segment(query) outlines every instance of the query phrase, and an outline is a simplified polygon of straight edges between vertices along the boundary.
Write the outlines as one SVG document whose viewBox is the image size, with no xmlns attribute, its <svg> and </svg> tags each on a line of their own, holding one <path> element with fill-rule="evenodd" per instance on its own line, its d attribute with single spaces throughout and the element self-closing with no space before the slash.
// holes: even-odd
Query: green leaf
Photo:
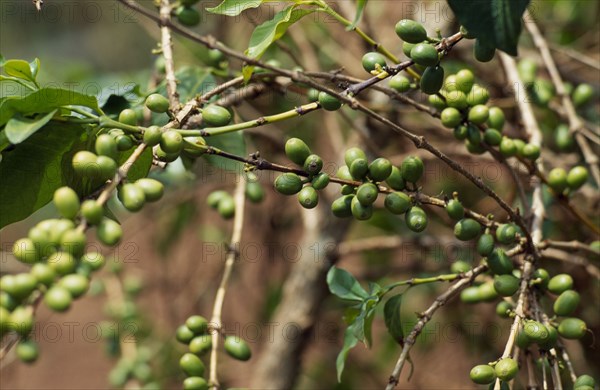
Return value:
<svg viewBox="0 0 600 390">
<path fill-rule="evenodd" d="M 216 136 L 206 137 L 205 139 L 208 145 L 209 145 L 236 155 L 242 156 L 246 155 L 246 146 L 243 132 L 238 132 L 228 133 Z M 236 172 L 241 172 L 241 162 L 236 161 L 217 156 L 218 155 L 205 155 L 205 157 L 210 164 L 221 169 Z"/>
<path fill-rule="evenodd" d="M 19 144 L 35 133 L 50 121 L 57 111 L 56 109 L 46 114 L 39 114 L 32 118 L 26 118 L 18 114 L 17 114 L 8 121 L 5 128 L 5 133 L 9 141 L 13 144 Z"/>
<path fill-rule="evenodd" d="M 5 100 L 0 103 L 0 127 L 6 124 L 11 117 L 18 113 L 24 116 L 29 116 L 41 113 L 45 114 L 65 105 L 85 106 L 93 109 L 100 113 L 102 112 L 99 107 L 96 98 L 93 96 L 85 95 L 71 90 L 56 88 L 43 88 L 23 97 L 11 97 Z"/>
<path fill-rule="evenodd" d="M 329 271 L 327 275 L 327 282 L 330 292 L 342 299 L 354 301 L 362 301 L 369 297 L 369 295 L 362 287 L 356 279 L 348 272 L 334 266 Z"/>
<path fill-rule="evenodd" d="M 146 177 L 152 165 L 152 152 L 151 148 L 146 148 L 139 157 L 133 164 L 130 169 L 127 176 L 127 180 L 131 182 L 135 181 L 141 178 Z M 125 163 L 130 156 L 134 152 L 135 148 L 130 149 L 132 150 L 122 153 L 119 157 L 118 164 L 120 166 Z"/>
<path fill-rule="evenodd" d="M 32 72 L 28 62 L 24 60 L 12 59 L 13 60 L 8 60 L 4 62 L 3 66 L 5 71 L 7 75 L 30 81 L 34 82 L 35 78 Z"/>
<path fill-rule="evenodd" d="M 470 34 L 481 40 L 483 44 L 499 49 L 511 55 L 516 56 L 518 41 L 521 32 L 522 24 L 522 16 L 528 5 L 531 0 L 448 0 L 450 6 L 461 24 L 466 27 Z"/>
<path fill-rule="evenodd" d="M 73 150 L 79 147 L 83 147 L 80 137 L 86 133 L 82 126 L 73 124 L 57 124 L 51 122 L 12 150 L 3 152 L 0 167 L 0 220 L 0 228 L 17 221 L 24 219 L 50 201 L 55 190 L 69 182 L 69 174 L 62 168 L 72 160 Z"/>
<path fill-rule="evenodd" d="M 338 355 L 336 360 L 336 364 L 337 376 L 338 382 L 341 382 L 341 376 L 344 370 L 346 360 L 350 350 L 355 347 L 359 340 L 355 337 L 354 332 L 355 324 L 349 326 L 346 330 L 344 334 L 344 343 L 342 348 Z"/>
<path fill-rule="evenodd" d="M 351 25 L 347 27 L 347 30 L 350 31 L 356 28 L 356 26 L 360 20 L 362 16 L 364 9 L 365 8 L 368 1 L 369 0 L 357 0 L 357 9 L 355 17 Z"/>
<path fill-rule="evenodd" d="M 262 3 L 267 1 L 261 0 L 225 0 L 216 7 L 205 8 L 210 12 L 215 14 L 219 14 L 229 16 L 236 16 L 248 9 L 255 8 L 259 7 Z"/>
<path fill-rule="evenodd" d="M 255 59 L 259 59 L 272 44 L 283 36 L 289 27 L 305 16 L 314 12 L 314 9 L 306 9 L 296 8 L 298 5 L 292 5 L 279 12 L 271 19 L 263 23 L 255 28 L 251 36 L 248 49 L 246 51 L 246 55 Z M 251 76 L 252 70 L 244 69 L 243 74 L 246 80 Z"/>
<path fill-rule="evenodd" d="M 29 64 L 30 70 L 34 80 L 36 80 L 41 64 L 40 65 L 40 60 L 37 58 L 36 58 L 31 62 Z"/>
<path fill-rule="evenodd" d="M 394 339 L 394 340 L 400 344 L 403 342 L 403 331 L 401 319 L 401 312 L 402 294 L 399 294 L 392 297 L 385 303 L 384 308 L 384 317 L 385 323 L 389 333 Z"/>
</svg>

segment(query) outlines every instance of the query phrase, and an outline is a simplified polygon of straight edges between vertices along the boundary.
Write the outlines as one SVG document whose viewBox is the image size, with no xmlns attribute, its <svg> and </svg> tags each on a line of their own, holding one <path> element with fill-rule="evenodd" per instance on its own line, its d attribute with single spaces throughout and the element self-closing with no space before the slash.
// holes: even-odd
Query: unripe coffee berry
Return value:
<svg viewBox="0 0 600 390">
<path fill-rule="evenodd" d="M 145 104 L 148 109 L 153 112 L 158 113 L 166 113 L 169 109 L 169 100 L 165 97 L 159 94 L 150 94 L 146 99 Z"/>
</svg>

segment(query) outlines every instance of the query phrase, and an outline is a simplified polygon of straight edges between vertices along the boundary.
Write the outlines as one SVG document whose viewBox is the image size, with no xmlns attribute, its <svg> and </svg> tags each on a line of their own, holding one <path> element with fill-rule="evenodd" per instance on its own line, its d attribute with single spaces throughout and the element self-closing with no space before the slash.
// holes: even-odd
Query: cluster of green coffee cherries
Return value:
<svg viewBox="0 0 600 390">
<path fill-rule="evenodd" d="M 179 364 L 186 377 L 183 383 L 184 390 L 208 390 L 209 384 L 204 377 L 205 370 L 205 366 L 201 358 L 209 352 L 212 348 L 212 336 L 208 321 L 203 317 L 199 315 L 192 315 L 176 330 L 176 339 L 181 343 L 188 347 L 188 351 L 180 359 Z M 237 360 L 246 361 L 251 358 L 251 351 L 247 343 L 237 336 L 226 336 L 223 345 L 227 354 Z"/>
<path fill-rule="evenodd" d="M 556 95 L 556 91 L 553 83 L 549 80 L 538 76 L 538 67 L 536 62 L 531 59 L 524 59 L 518 62 L 518 70 L 520 78 L 524 83 L 528 93 L 531 96 L 533 103 L 541 107 L 546 107 Z M 569 83 L 564 83 L 566 93 L 570 94 L 572 101 L 576 108 L 580 108 L 591 102 L 594 97 L 594 90 L 592 86 L 586 83 L 579 84 L 575 87 Z"/>
<path fill-rule="evenodd" d="M 232 195 L 226 191 L 222 190 L 217 190 L 210 193 L 207 198 L 207 205 L 218 212 L 223 219 L 231 219 L 235 214 L 235 203 Z M 254 172 L 249 171 L 245 173 L 246 186 L 245 187 L 245 197 L 254 203 L 261 203 L 264 199 L 265 193 L 264 189 L 257 176 Z"/>
</svg>

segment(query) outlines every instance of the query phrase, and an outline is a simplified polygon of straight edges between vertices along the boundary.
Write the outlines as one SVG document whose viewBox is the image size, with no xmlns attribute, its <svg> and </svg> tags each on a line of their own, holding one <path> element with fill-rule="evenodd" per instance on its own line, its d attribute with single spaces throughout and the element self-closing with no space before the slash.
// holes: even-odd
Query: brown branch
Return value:
<svg viewBox="0 0 600 390">
<path fill-rule="evenodd" d="M 542 251 L 541 256 L 542 259 L 555 260 L 573 264 L 584 267 L 587 273 L 596 279 L 600 280 L 600 269 L 591 263 L 585 258 L 568 253 L 560 250 L 548 248 Z"/>
<path fill-rule="evenodd" d="M 239 256 L 238 249 L 241 239 L 244 222 L 245 190 L 245 181 L 240 179 L 237 184 L 234 196 L 235 206 L 235 214 L 233 226 L 233 231 L 230 243 L 229 252 L 225 261 L 223 275 L 218 289 L 216 295 L 210 324 L 212 339 L 212 347 L 210 357 L 210 373 L 209 380 L 210 386 L 217 389 L 220 387 L 217 374 L 218 352 L 217 354 L 222 327 L 221 318 L 223 305 L 228 283 L 233 270 L 233 266 L 236 260 Z"/>
<path fill-rule="evenodd" d="M 171 18 L 171 12 L 172 8 L 169 0 L 160 0 L 160 22 L 159 22 L 161 33 L 161 47 L 163 56 L 165 60 L 165 72 L 166 88 L 171 110 L 176 114 L 179 110 L 179 96 L 177 92 L 177 85 L 176 81 L 173 57 L 173 48 L 171 34 L 169 26 Z"/>
</svg>

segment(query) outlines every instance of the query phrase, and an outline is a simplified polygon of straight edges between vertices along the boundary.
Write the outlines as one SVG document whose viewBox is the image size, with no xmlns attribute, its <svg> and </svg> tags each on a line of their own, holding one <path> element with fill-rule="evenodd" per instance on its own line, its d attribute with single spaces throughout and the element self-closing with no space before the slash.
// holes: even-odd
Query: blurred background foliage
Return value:
<svg viewBox="0 0 600 390">
<path fill-rule="evenodd" d="M 32 368 L 13 361 L 2 368 L 1 388 L 103 388 L 120 384 L 114 370 L 114 340 L 89 341 L 76 325 L 73 339 L 67 338 L 67 323 L 109 325 L 129 319 L 141 330 L 137 334 L 155 381 L 165 388 L 176 388 L 182 380 L 176 364 L 182 347 L 173 343 L 174 330 L 193 312 L 209 316 L 231 226 L 206 208 L 204 198 L 214 189 L 232 190 L 237 178 L 201 161 L 188 173 L 180 164 L 155 175 L 172 186 L 165 200 L 133 216 L 123 212 L 116 201 L 111 205 L 125 225 L 126 238 L 114 255 L 114 265 L 96 282 L 96 296 L 86 298 L 65 315 L 54 315 L 42 308 L 39 315 L 41 358 Z M 81 92 L 95 94 L 103 90 L 121 91 L 133 82 L 146 94 L 155 88 L 158 27 L 111 0 L 90 1 L 46 0 L 39 14 L 29 0 L 1 0 L 0 51 L 5 58 L 42 59 L 41 84 L 66 84 Z M 283 250 L 302 236 L 301 211 L 294 199 L 285 199 L 270 189 L 274 174 L 263 172 L 259 177 L 268 190 L 264 205 L 249 205 L 244 242 L 256 244 L 260 252 L 257 261 L 242 260 L 236 270 L 225 306 L 225 322 L 233 333 L 250 332 L 247 325 L 268 322 L 279 303 L 283 282 L 294 262 Z M 493 304 L 466 305 L 453 302 L 438 312 L 434 320 L 428 324 L 411 355 L 416 365 L 414 377 L 401 388 L 469 389 L 468 372 L 474 364 L 495 360 L 508 334 L 509 321 L 497 319 Z M 455 260 L 476 261 L 473 248 L 449 239 L 446 214 L 433 209 L 427 237 L 415 237 L 396 217 L 380 212 L 368 223 L 354 223 L 345 240 L 396 234 L 407 240 L 400 248 L 355 254 L 339 261 L 360 280 L 393 281 L 445 272 Z M 374 349 L 358 347 L 350 355 L 342 383 L 337 385 L 334 362 L 342 341 L 344 303 L 330 297 L 323 305 L 303 363 L 297 389 L 362 389 L 383 387 L 400 350 L 386 332 L 381 316 L 374 323 Z M 403 141 L 391 142 L 392 132 L 347 110 L 344 117 L 320 113 L 250 132 L 248 151 L 258 150 L 271 161 L 285 161 L 281 148 L 286 137 L 301 134 L 313 149 L 335 165 L 342 160 L 323 133 L 337 131 L 350 142 L 363 144 L 398 163 L 415 148 Z M 598 91 L 600 87 L 600 73 L 572 57 L 582 55 L 598 64 L 600 48 L 599 3 L 595 1 L 544 0 L 532 2 L 531 11 L 551 44 L 563 77 L 573 85 L 588 82 Z M 366 78 L 359 60 L 368 49 L 361 40 L 330 20 L 307 18 L 293 28 L 278 47 L 269 50 L 264 59 L 278 59 L 285 67 L 295 66 L 295 55 L 307 69 L 329 71 L 343 67 L 348 74 Z M 413 18 L 425 24 L 430 33 L 439 27 L 445 35 L 458 28 L 445 1 L 370 0 L 362 24 L 393 53 L 401 53 L 401 45 L 392 28 L 400 18 Z M 201 22 L 195 31 L 216 36 L 231 47 L 243 51 L 254 26 L 272 16 L 281 4 L 273 3 L 233 19 L 211 14 L 202 9 L 219 1 L 200 1 Z M 470 41 L 457 46 L 445 63 L 449 72 L 465 66 L 474 70 L 479 82 L 489 88 L 494 104 L 506 110 L 513 134 L 518 130 L 514 101 L 502 79 L 499 62 L 478 65 L 472 61 Z M 463 203 L 474 209 L 504 217 L 496 205 L 439 162 L 419 153 L 426 161 L 425 190 L 431 194 L 460 192 Z M 435 145 L 447 146 L 457 158 L 465 156 L 460 145 L 445 145 L 447 135 L 433 119 L 373 94 L 370 106 L 417 133 L 427 135 Z M 586 304 L 579 312 L 595 335 L 600 334 L 600 285 L 580 267 L 551 261 L 544 265 L 552 274 L 562 270 L 572 274 Z M 305 99 L 291 90 L 284 95 L 268 93 L 235 108 L 239 120 L 289 109 Z M 600 355 L 591 334 L 580 342 L 566 342 L 578 373 L 599 374 Z M 549 202 L 545 236 L 565 240 L 587 236 L 558 206 Z M 508 172 L 488 161 L 480 162 L 465 157 L 464 163 L 486 179 L 503 196 L 516 203 Z M 412 289 L 405 296 L 403 310 L 407 331 L 416 320 L 415 314 L 425 309 L 445 286 L 435 285 Z M 205 66 L 206 49 L 175 36 L 175 59 L 178 66 Z M 225 386 L 246 386 L 254 366 L 223 359 L 220 368 Z M 32 223 L 55 214 L 50 205 L 32 216 L 1 231 L 3 247 L 23 235 Z M 102 292 L 115 274 L 125 290 L 125 309 L 111 309 L 112 299 Z M 550 141 L 559 119 L 540 107 L 538 116 Z M 541 64 L 528 36 L 524 33 L 519 57 L 530 57 Z M 331 2 L 344 14 L 353 17 L 354 1 Z M 599 109 L 597 101 L 582 113 L 592 122 L 598 124 Z M 54 342 L 42 331 L 57 322 L 63 333 Z M 598 201 L 579 205 L 598 223 Z M 257 355 L 268 340 L 263 334 L 250 342 Z M 575 164 L 579 157 L 571 154 L 554 158 Z M 2 264 L 2 272 L 10 272 L 18 266 L 10 262 Z M 366 130 L 357 137 L 348 122 Z M 240 63 L 231 60 L 230 70 L 239 69 Z M 142 4 L 152 8 L 152 1 L 142 0 Z M 540 71 L 541 80 L 549 77 Z"/>
</svg>

